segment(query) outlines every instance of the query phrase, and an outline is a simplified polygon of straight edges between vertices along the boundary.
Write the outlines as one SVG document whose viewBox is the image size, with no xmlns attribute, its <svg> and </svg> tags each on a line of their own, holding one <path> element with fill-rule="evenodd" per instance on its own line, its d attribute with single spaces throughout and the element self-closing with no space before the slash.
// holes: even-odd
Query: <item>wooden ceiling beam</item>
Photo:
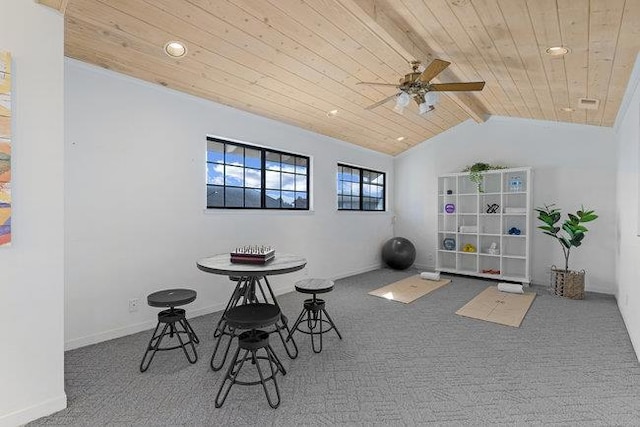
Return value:
<svg viewBox="0 0 640 427">
<path fill-rule="evenodd" d="M 433 51 L 429 46 L 427 42 L 422 39 L 422 44 L 414 42 L 418 37 L 412 38 L 407 34 L 410 30 L 401 28 L 385 11 L 380 8 L 377 0 L 339 0 L 340 4 L 347 10 L 355 16 L 408 62 L 435 58 Z M 446 92 L 443 94 L 450 99 L 466 113 L 478 123 L 484 122 L 489 114 L 473 95 L 461 92 L 455 93 Z M 442 78 L 447 82 L 454 82 L 460 80 L 450 69 L 445 69 L 436 80 Z"/>
</svg>

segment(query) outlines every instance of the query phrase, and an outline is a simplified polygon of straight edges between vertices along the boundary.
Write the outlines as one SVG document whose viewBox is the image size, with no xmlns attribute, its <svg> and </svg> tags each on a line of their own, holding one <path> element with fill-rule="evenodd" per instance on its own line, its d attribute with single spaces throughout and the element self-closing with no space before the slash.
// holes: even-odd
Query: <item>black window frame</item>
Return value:
<svg viewBox="0 0 640 427">
<path fill-rule="evenodd" d="M 340 211 L 352 211 L 375 212 L 386 212 L 387 177 L 385 172 L 375 170 L 347 164 L 343 163 L 337 163 L 338 169 L 336 176 L 336 195 L 337 209 Z M 342 168 L 348 168 L 359 172 L 358 208 L 347 208 L 341 207 L 340 201 L 340 197 L 350 196 L 343 193 L 341 193 L 342 183 L 347 182 L 354 182 L 352 181 L 340 180 L 340 175 L 343 170 Z M 382 196 L 374 199 L 378 200 L 382 200 L 382 209 L 366 209 L 365 204 L 364 189 L 365 181 L 364 177 L 365 173 L 372 173 L 382 175 L 383 179 L 383 185 L 367 183 L 370 185 L 374 185 L 382 188 Z"/>
<path fill-rule="evenodd" d="M 309 156 L 274 149 L 216 137 L 207 136 L 206 177 L 205 183 L 207 188 L 206 209 L 226 209 L 261 210 L 306 211 L 310 210 L 311 202 L 310 180 L 311 172 L 311 160 Z M 209 184 L 209 164 L 220 164 L 220 163 L 209 161 L 209 142 L 215 142 L 223 144 L 223 153 L 227 153 L 226 146 L 230 145 L 260 152 L 260 188 L 246 187 L 246 180 L 242 186 L 227 184 L 226 167 L 232 165 L 227 163 L 225 158 L 222 163 L 226 170 L 222 175 L 224 182 L 220 184 Z M 294 160 L 294 172 L 270 169 L 267 168 L 267 152 L 271 155 L 280 156 L 280 162 L 282 166 L 282 156 L 291 156 Z M 243 189 L 243 206 L 226 206 L 228 189 Z M 210 205 L 209 195 L 212 187 L 223 188 L 222 195 L 223 205 Z M 260 206 L 246 206 L 247 201 L 246 190 L 259 190 L 260 196 Z M 280 188 L 267 188 L 267 173 L 280 173 Z M 294 190 L 283 190 L 282 185 L 282 174 L 294 175 Z M 280 191 L 279 206 L 269 206 L 267 192 Z M 293 206 L 282 206 L 282 192 L 290 192 L 294 194 Z M 295 191 L 296 177 L 304 176 L 306 180 L 306 191 Z M 306 204 L 300 208 L 296 206 L 297 199 L 295 193 L 306 193 Z M 307 163 L 300 167 L 306 167 L 306 174 L 297 172 L 299 158 Z M 246 179 L 246 170 L 258 170 L 257 167 L 248 167 L 246 163 L 241 166 L 234 166 L 243 168 L 243 174 Z"/>
</svg>

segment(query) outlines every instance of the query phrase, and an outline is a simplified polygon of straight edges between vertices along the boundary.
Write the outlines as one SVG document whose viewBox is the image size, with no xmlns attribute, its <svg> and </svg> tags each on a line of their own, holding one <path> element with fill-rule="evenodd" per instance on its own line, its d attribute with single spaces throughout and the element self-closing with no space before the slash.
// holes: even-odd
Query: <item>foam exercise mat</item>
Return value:
<svg viewBox="0 0 640 427">
<path fill-rule="evenodd" d="M 486 321 L 514 327 L 519 327 L 522 321 L 536 296 L 536 293 L 530 293 L 518 294 L 502 292 L 498 290 L 497 286 L 493 286 L 486 289 L 479 294 L 457 311 L 456 314 L 463 316 Z"/>
<path fill-rule="evenodd" d="M 415 275 L 374 290 L 367 293 L 371 295 L 387 299 L 404 303 L 409 303 L 449 283 L 452 280 L 442 279 L 437 281 L 421 279 L 420 275 Z"/>
</svg>

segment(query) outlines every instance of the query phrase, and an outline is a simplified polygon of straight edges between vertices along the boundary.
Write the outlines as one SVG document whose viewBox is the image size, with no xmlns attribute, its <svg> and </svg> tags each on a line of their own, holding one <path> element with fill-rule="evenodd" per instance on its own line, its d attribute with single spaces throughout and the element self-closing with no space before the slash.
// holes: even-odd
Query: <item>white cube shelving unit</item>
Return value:
<svg viewBox="0 0 640 427">
<path fill-rule="evenodd" d="M 482 172 L 481 192 L 475 182 L 471 181 L 469 173 L 454 173 L 438 177 L 436 271 L 469 275 L 522 283 L 526 285 L 530 284 L 530 256 L 532 173 L 531 167 L 493 170 Z M 472 244 L 476 252 L 462 251 L 467 246 Z M 497 251 L 489 250 L 493 243 Z M 521 232 L 513 235 L 514 228 Z"/>
</svg>

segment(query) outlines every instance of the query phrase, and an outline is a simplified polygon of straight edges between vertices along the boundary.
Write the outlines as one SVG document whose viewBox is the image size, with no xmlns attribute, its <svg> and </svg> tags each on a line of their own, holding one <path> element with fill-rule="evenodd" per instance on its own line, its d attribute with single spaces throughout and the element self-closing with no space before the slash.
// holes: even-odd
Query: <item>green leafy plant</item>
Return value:
<svg viewBox="0 0 640 427">
<path fill-rule="evenodd" d="M 568 265 L 571 248 L 580 246 L 588 230 L 583 224 L 597 219 L 598 217 L 593 210 L 585 210 L 583 207 L 574 214 L 568 212 L 568 219 L 565 220 L 560 227 L 556 225 L 561 220 L 561 210 L 554 207 L 556 205 L 552 204 L 541 208 L 534 209 L 538 212 L 538 219 L 545 224 L 538 227 L 546 234 L 556 239 L 561 244 L 565 259 L 565 271 L 570 270 Z"/>
<path fill-rule="evenodd" d="M 476 184 L 479 192 L 483 192 L 482 185 L 482 172 L 490 170 L 502 169 L 506 169 L 506 166 L 496 165 L 490 165 L 492 164 L 478 162 L 474 164 L 463 169 L 463 172 L 469 172 L 469 179 Z"/>
</svg>

